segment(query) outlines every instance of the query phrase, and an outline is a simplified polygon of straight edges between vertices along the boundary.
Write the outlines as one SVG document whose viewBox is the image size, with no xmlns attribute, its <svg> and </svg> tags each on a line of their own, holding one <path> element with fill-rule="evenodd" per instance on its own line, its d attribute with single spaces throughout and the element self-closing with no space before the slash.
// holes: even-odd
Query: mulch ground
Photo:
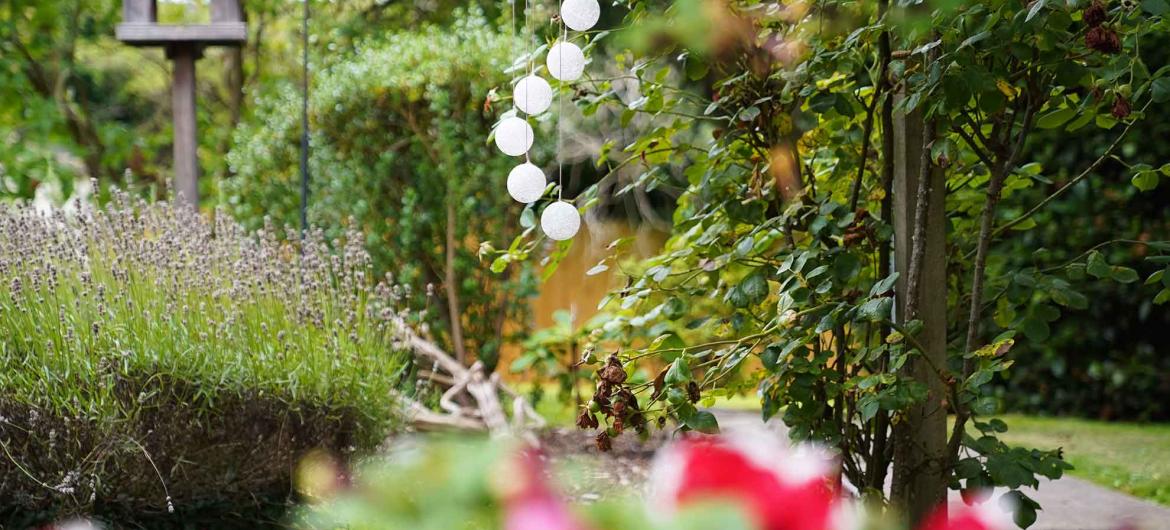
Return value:
<svg viewBox="0 0 1170 530">
<path fill-rule="evenodd" d="M 632 432 L 617 437 L 611 441 L 612 447 L 610 451 L 600 452 L 596 446 L 596 431 L 557 427 L 546 429 L 539 436 L 543 449 L 549 460 L 550 468 L 557 470 L 557 480 L 565 494 L 578 501 L 586 503 L 617 495 L 643 494 L 655 453 L 669 438 L 669 431 L 652 429 L 650 436 L 644 441 Z"/>
</svg>

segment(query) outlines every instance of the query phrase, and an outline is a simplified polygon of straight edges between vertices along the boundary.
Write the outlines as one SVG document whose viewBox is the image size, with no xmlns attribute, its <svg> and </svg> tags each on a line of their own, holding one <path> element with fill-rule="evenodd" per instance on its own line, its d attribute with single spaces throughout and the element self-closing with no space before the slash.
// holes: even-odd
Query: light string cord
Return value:
<svg viewBox="0 0 1170 530">
<path fill-rule="evenodd" d="M 557 142 L 558 201 L 563 199 L 563 128 L 562 124 L 565 112 L 564 104 L 566 85 L 562 82 L 561 90 L 558 93 L 558 112 L 556 129 L 557 137 Z M 565 46 L 563 44 L 557 47 L 558 55 L 558 66 L 563 74 L 563 51 Z M 563 28 L 562 39 L 562 43 L 568 42 L 567 25 L 565 25 L 562 16 L 562 24 Z"/>
<path fill-rule="evenodd" d="M 525 23 L 528 34 L 525 38 L 530 46 L 527 54 L 528 72 L 529 77 L 533 75 L 534 63 L 533 58 L 535 51 L 535 31 L 532 24 L 532 8 L 530 0 L 525 0 Z M 529 105 L 529 97 L 532 90 L 528 83 L 525 83 L 524 98 L 524 105 L 525 109 L 532 109 Z M 531 163 L 530 156 L 531 147 L 525 153 L 525 163 Z M 524 118 L 527 123 L 528 118 L 527 116 Z M 526 116 L 528 111 L 524 110 Z M 528 135 L 527 128 L 525 134 Z"/>
</svg>

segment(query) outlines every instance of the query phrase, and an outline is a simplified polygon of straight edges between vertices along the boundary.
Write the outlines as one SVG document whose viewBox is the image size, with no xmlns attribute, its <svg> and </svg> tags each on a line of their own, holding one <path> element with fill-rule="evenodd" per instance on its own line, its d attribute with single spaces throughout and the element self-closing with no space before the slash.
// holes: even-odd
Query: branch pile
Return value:
<svg viewBox="0 0 1170 530">
<path fill-rule="evenodd" d="M 534 428 L 544 427 L 545 421 L 524 398 L 502 383 L 498 373 L 485 374 L 482 363 L 478 361 L 469 367 L 465 366 L 433 342 L 420 336 L 403 321 L 394 321 L 403 346 L 413 354 L 419 366 L 429 367 L 419 370 L 419 376 L 444 390 L 439 402 L 441 411 L 436 411 L 403 394 L 394 395 L 405 411 L 412 427 L 420 431 L 452 430 L 467 431 L 484 431 L 493 436 L 525 433 Z M 512 417 L 510 423 L 499 397 L 505 394 L 512 398 Z"/>
</svg>

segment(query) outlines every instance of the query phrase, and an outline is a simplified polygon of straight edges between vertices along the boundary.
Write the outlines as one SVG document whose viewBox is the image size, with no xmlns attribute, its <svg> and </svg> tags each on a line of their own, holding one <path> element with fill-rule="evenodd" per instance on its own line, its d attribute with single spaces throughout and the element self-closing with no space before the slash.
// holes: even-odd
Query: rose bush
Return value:
<svg viewBox="0 0 1170 530">
<path fill-rule="evenodd" d="M 836 471 L 837 464 L 831 453 L 817 446 L 803 445 L 785 448 L 765 442 L 767 434 L 752 435 L 685 437 L 658 451 L 647 491 L 605 499 L 590 505 L 574 504 L 557 492 L 558 474 L 541 451 L 516 442 L 494 443 L 466 440 L 443 440 L 400 449 L 358 471 L 353 487 L 338 486 L 331 472 L 319 475 L 331 486 L 332 497 L 303 509 L 295 524 L 301 528 L 432 529 L 467 528 L 517 530 L 707 530 L 850 530 L 906 528 L 896 522 L 868 512 Z M 1010 514 L 996 502 L 972 506 L 959 505 L 934 513 L 919 530 L 1005 530 L 1011 527 Z"/>
</svg>

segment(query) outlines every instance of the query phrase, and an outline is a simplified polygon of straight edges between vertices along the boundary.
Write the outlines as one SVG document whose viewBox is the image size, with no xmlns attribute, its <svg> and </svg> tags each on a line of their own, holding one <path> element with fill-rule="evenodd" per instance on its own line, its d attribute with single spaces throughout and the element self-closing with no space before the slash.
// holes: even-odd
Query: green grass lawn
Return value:
<svg viewBox="0 0 1170 530">
<path fill-rule="evenodd" d="M 1143 424 L 1106 422 L 1078 419 L 1009 415 L 1001 418 L 1009 425 L 1009 431 L 1002 436 L 1005 442 L 1039 448 L 1063 447 L 1065 457 L 1075 468 L 1069 474 L 1163 504 L 1170 505 L 1170 424 Z"/>
</svg>

